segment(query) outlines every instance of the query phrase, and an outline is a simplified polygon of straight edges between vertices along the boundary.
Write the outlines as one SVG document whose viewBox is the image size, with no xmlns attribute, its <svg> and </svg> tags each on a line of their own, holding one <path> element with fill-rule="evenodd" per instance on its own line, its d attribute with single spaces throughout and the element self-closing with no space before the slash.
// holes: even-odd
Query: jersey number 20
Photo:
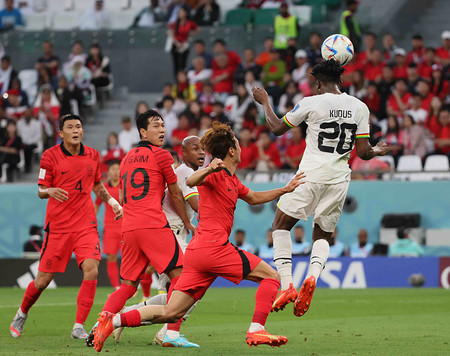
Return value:
<svg viewBox="0 0 450 356">
<path fill-rule="evenodd" d="M 138 195 L 131 195 L 132 200 L 137 201 L 143 199 L 147 194 L 149 190 L 149 176 L 146 170 L 142 168 L 136 168 L 132 173 L 130 179 L 130 184 L 134 189 L 138 189 L 143 188 L 142 193 Z M 127 202 L 127 185 L 128 171 L 122 177 L 123 182 L 124 194 L 124 204 L 128 203 Z M 143 179 L 142 183 L 137 183 L 135 179 L 137 174 L 142 174 L 142 179 Z"/>
<path fill-rule="evenodd" d="M 346 123 L 339 124 L 336 122 L 329 122 L 327 123 L 322 123 L 320 126 L 321 129 L 328 130 L 333 130 L 331 131 L 323 131 L 319 132 L 318 137 L 318 146 L 319 150 L 323 152 L 334 153 L 335 151 L 339 154 L 344 154 L 352 150 L 356 134 L 357 126 L 356 124 L 352 124 Z M 333 140 L 338 139 L 336 138 L 340 138 L 336 146 L 337 147 L 332 146 L 324 145 L 324 139 Z M 348 140 L 347 132 L 351 133 L 350 134 L 349 141 Z M 345 143 L 349 146 L 344 147 Z"/>
</svg>

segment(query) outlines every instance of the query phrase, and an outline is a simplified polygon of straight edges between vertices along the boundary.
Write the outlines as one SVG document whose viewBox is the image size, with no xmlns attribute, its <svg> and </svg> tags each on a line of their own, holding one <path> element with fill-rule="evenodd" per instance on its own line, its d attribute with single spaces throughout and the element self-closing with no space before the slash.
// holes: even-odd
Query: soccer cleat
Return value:
<svg viewBox="0 0 450 356">
<path fill-rule="evenodd" d="M 124 329 L 124 327 L 121 327 L 114 329 L 113 333 L 113 337 L 116 343 L 118 343 L 120 342 L 122 333 Z"/>
<path fill-rule="evenodd" d="M 102 349 L 103 345 L 106 340 L 114 330 L 113 323 L 113 319 L 116 314 L 104 311 L 99 314 L 101 316 L 97 320 L 99 322 L 94 335 L 94 339 L 93 343 L 94 345 L 94 349 L 99 353 Z"/>
<path fill-rule="evenodd" d="M 78 328 L 74 328 L 71 333 L 71 338 L 74 339 L 86 339 L 88 335 L 88 334 L 83 327 L 76 327 Z"/>
<path fill-rule="evenodd" d="M 250 347 L 253 345 L 255 346 L 264 344 L 269 345 L 272 347 L 276 346 L 279 347 L 287 343 L 288 341 L 287 337 L 279 335 L 273 335 L 264 330 L 253 332 L 247 332 L 246 342 Z"/>
<path fill-rule="evenodd" d="M 161 329 L 156 333 L 154 338 L 153 341 L 156 345 L 158 345 L 162 346 L 165 340 L 165 329 Z"/>
<path fill-rule="evenodd" d="M 277 312 L 284 309 L 288 303 L 294 302 L 297 297 L 298 294 L 292 283 L 290 283 L 288 288 L 285 290 L 280 291 L 272 306 L 271 312 L 275 311 L 276 312 Z"/>
<path fill-rule="evenodd" d="M 88 347 L 92 347 L 94 346 L 93 342 L 94 340 L 94 336 L 96 329 L 98 325 L 98 320 L 91 329 L 90 331 L 86 337 L 86 346 Z"/>
<path fill-rule="evenodd" d="M 309 278 L 305 279 L 299 292 L 297 298 L 294 303 L 293 311 L 295 315 L 299 317 L 305 314 L 308 310 L 310 306 L 311 301 L 316 285 L 316 280 L 315 276 L 310 276 Z"/>
<path fill-rule="evenodd" d="M 20 307 L 19 309 L 16 313 L 15 317 L 14 317 L 12 322 L 10 325 L 10 333 L 12 337 L 16 338 L 20 337 L 23 329 L 23 327 L 26 321 L 28 314 L 23 314 L 26 316 L 21 316 L 19 313 Z"/>
<path fill-rule="evenodd" d="M 180 335 L 178 338 L 174 339 L 169 338 L 166 334 L 165 336 L 162 345 L 164 347 L 173 347 L 192 348 L 196 348 L 200 347 L 199 345 L 191 342 L 187 340 L 184 336 L 185 335 Z"/>
</svg>

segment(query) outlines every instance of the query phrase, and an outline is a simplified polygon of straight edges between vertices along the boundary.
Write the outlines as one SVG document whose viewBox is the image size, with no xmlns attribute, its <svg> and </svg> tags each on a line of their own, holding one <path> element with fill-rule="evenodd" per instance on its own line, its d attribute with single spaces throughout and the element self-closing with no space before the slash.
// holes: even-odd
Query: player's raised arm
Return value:
<svg viewBox="0 0 450 356">
<path fill-rule="evenodd" d="M 67 200 L 68 200 L 68 192 L 60 188 L 47 187 L 43 185 L 39 185 L 38 191 L 38 195 L 40 199 L 47 199 L 51 197 L 61 203 Z"/>
<path fill-rule="evenodd" d="M 180 187 L 177 182 L 173 182 L 175 183 L 168 184 L 168 189 L 172 202 L 174 205 L 187 230 L 192 231 L 193 235 L 195 232 L 195 228 L 192 224 L 190 220 L 187 212 L 185 203 L 183 195 Z"/>
<path fill-rule="evenodd" d="M 301 182 L 300 180 L 306 177 L 303 172 L 302 172 L 295 175 L 284 187 L 276 189 L 265 191 L 256 192 L 251 190 L 249 190 L 248 194 L 242 199 L 251 205 L 256 205 L 266 203 L 278 198 L 284 194 L 289 193 L 295 190 L 300 184 L 304 184 L 305 182 Z"/>
<path fill-rule="evenodd" d="M 222 160 L 218 158 L 215 158 L 206 168 L 202 169 L 200 169 L 195 172 L 187 179 L 186 184 L 190 187 L 201 185 L 205 182 L 206 177 L 210 174 L 216 172 L 218 172 L 225 168 L 225 166 Z"/>
<path fill-rule="evenodd" d="M 369 142 L 369 138 L 357 138 L 356 141 L 356 152 L 359 157 L 364 160 L 369 160 L 376 156 L 382 156 L 386 155 L 389 150 L 388 145 L 384 142 L 378 142 L 376 146 L 372 147 Z"/>
<path fill-rule="evenodd" d="M 116 215 L 115 220 L 117 220 L 123 217 L 123 209 L 122 207 L 117 200 L 112 197 L 101 182 L 97 182 L 96 184 L 95 182 L 92 190 L 96 195 L 98 197 L 103 201 L 111 206 L 115 214 Z"/>
<path fill-rule="evenodd" d="M 281 119 L 274 113 L 274 111 L 269 102 L 268 94 L 264 88 L 254 87 L 252 90 L 253 96 L 256 102 L 257 102 L 263 106 L 264 114 L 265 112 L 266 121 L 272 133 L 273 133 L 277 136 L 281 135 L 288 131 L 291 127 L 289 126 Z"/>
</svg>

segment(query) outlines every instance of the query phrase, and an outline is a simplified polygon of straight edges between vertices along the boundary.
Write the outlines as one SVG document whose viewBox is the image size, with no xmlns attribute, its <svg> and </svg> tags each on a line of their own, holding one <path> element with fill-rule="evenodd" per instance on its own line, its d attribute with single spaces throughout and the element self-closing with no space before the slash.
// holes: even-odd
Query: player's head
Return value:
<svg viewBox="0 0 450 356">
<path fill-rule="evenodd" d="M 235 244 L 239 247 L 240 245 L 241 247 L 245 240 L 245 231 L 240 229 L 237 229 L 235 233 Z"/>
<path fill-rule="evenodd" d="M 111 181 L 117 182 L 119 180 L 120 174 L 120 161 L 118 160 L 112 160 L 108 162 L 108 179 Z"/>
<path fill-rule="evenodd" d="M 341 67 L 338 62 L 333 59 L 329 59 L 331 60 L 324 61 L 314 66 L 311 74 L 315 77 L 318 87 L 319 93 L 321 88 L 321 87 L 330 84 L 335 84 L 339 86 L 341 83 L 341 76 L 345 69 Z"/>
<path fill-rule="evenodd" d="M 153 145 L 160 147 L 164 145 L 165 132 L 165 128 L 164 121 L 160 113 L 154 110 L 150 110 L 138 115 L 136 119 L 136 123 L 141 139 L 149 142 Z"/>
<path fill-rule="evenodd" d="M 182 142 L 182 147 L 183 161 L 189 166 L 195 170 L 199 167 L 203 165 L 205 157 L 205 153 L 200 143 L 200 138 L 196 136 L 187 136 Z"/>
<path fill-rule="evenodd" d="M 266 233 L 266 240 L 269 247 L 272 247 L 273 245 L 273 237 L 272 235 L 273 231 L 272 229 L 268 229 Z"/>
<path fill-rule="evenodd" d="M 59 119 L 59 134 L 60 138 L 62 138 L 65 143 L 75 145 L 81 143 L 84 131 L 83 130 L 83 124 L 82 120 L 79 116 L 72 114 L 66 114 Z"/>
<path fill-rule="evenodd" d="M 299 226 L 295 226 L 294 231 L 294 237 L 296 242 L 301 243 L 303 241 L 304 233 L 304 229 L 302 225 L 297 225 Z"/>
<path fill-rule="evenodd" d="M 360 229 L 358 232 L 358 240 L 361 245 L 365 245 L 367 242 L 368 237 L 368 233 L 367 230 L 363 229 Z"/>
<path fill-rule="evenodd" d="M 211 154 L 213 158 L 219 158 L 223 160 L 226 158 L 230 159 L 234 163 L 239 164 L 241 159 L 240 157 L 241 151 L 238 141 L 229 125 L 217 122 L 213 122 L 211 128 L 206 131 L 200 141 L 201 146 L 204 147 L 205 151 Z"/>
</svg>

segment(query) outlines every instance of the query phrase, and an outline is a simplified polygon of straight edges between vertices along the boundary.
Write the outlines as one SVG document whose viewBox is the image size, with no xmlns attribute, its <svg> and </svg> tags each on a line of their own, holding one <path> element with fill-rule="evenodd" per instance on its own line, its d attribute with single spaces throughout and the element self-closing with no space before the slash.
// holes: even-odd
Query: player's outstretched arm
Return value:
<svg viewBox="0 0 450 356">
<path fill-rule="evenodd" d="M 266 203 L 278 198 L 283 194 L 291 192 L 301 184 L 306 183 L 299 181 L 305 177 L 304 172 L 302 172 L 295 175 L 284 187 L 276 189 L 265 191 L 257 192 L 250 190 L 248 194 L 242 199 L 251 205 L 254 205 Z"/>
<path fill-rule="evenodd" d="M 57 188 L 47 187 L 43 185 L 39 185 L 38 188 L 38 195 L 40 199 L 47 199 L 51 197 L 61 203 L 67 200 L 68 200 L 68 192 L 60 188 Z"/>
<path fill-rule="evenodd" d="M 206 178 L 209 174 L 223 170 L 225 166 L 222 160 L 218 158 L 214 158 L 211 162 L 206 168 L 197 170 L 186 180 L 186 184 L 191 188 L 195 186 L 202 185 L 205 181 Z"/>
<path fill-rule="evenodd" d="M 376 156 L 382 156 L 386 155 L 389 150 L 388 145 L 384 142 L 378 142 L 376 146 L 372 147 L 369 142 L 369 138 L 357 138 L 356 141 L 356 152 L 359 157 L 364 160 L 369 160 Z"/>
<path fill-rule="evenodd" d="M 123 217 L 123 209 L 122 207 L 117 200 L 112 197 L 101 182 L 96 182 L 98 183 L 95 183 L 92 190 L 96 195 L 98 197 L 106 203 L 108 203 L 112 208 L 116 216 L 115 215 L 115 220 L 117 220 Z"/>
<path fill-rule="evenodd" d="M 290 127 L 281 119 L 277 117 L 272 108 L 269 102 L 268 93 L 263 88 L 255 87 L 252 90 L 253 96 L 256 102 L 257 102 L 263 106 L 264 114 L 265 112 L 266 121 L 272 133 L 273 133 L 277 136 L 281 135 L 288 131 L 292 127 Z"/>
<path fill-rule="evenodd" d="M 192 231 L 193 235 L 195 232 L 195 228 L 192 224 L 190 220 L 187 212 L 185 203 L 181 189 L 178 184 L 178 182 L 174 182 L 176 183 L 168 184 L 168 189 L 170 196 L 171 200 L 175 207 L 178 214 L 182 220 L 185 226 L 188 231 Z"/>
</svg>

